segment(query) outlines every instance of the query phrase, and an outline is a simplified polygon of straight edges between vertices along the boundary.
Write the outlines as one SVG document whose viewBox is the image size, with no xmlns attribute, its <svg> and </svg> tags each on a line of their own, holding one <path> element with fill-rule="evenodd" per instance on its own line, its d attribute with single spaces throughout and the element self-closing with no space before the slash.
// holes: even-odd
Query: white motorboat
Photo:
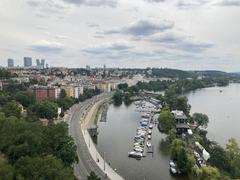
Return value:
<svg viewBox="0 0 240 180">
<path fill-rule="evenodd" d="M 134 151 L 132 151 L 128 153 L 129 158 L 130 157 L 137 158 L 141 158 L 143 156 L 142 153 Z"/>
<path fill-rule="evenodd" d="M 147 142 L 146 145 L 149 149 L 151 147 L 151 143 L 149 142 Z"/>
<path fill-rule="evenodd" d="M 149 128 L 152 129 L 153 127 L 152 123 L 151 125 L 150 123 Z"/>
<path fill-rule="evenodd" d="M 142 153 L 143 152 L 143 148 L 138 147 L 140 148 L 136 147 L 135 146 L 134 151 Z"/>
<path fill-rule="evenodd" d="M 172 167 L 170 167 L 170 172 L 173 174 L 177 174 L 177 172 L 176 168 Z"/>
<path fill-rule="evenodd" d="M 152 136 L 151 138 L 151 135 L 148 135 L 148 139 L 151 140 Z"/>
</svg>

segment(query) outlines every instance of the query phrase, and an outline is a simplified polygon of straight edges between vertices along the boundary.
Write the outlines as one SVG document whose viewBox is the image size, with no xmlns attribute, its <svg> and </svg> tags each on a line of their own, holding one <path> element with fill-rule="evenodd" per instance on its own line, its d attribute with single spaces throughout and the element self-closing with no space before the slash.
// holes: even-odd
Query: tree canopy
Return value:
<svg viewBox="0 0 240 180">
<path fill-rule="evenodd" d="M 193 116 L 193 121 L 197 123 L 198 124 L 197 129 L 200 125 L 201 126 L 206 128 L 208 124 L 209 120 L 208 116 L 204 114 L 200 113 L 194 113 Z"/>
<path fill-rule="evenodd" d="M 174 117 L 169 110 L 165 109 L 162 111 L 160 112 L 162 113 L 160 113 L 158 121 L 159 121 L 159 129 L 167 133 L 175 126 L 175 119 Z"/>
<path fill-rule="evenodd" d="M 58 115 L 57 108 L 58 110 L 58 105 L 56 103 L 49 101 L 39 101 L 41 102 L 37 102 L 30 107 L 32 108 L 30 108 L 32 112 L 33 112 L 38 116 L 36 117 L 43 118 L 52 119 L 57 117 Z"/>
<path fill-rule="evenodd" d="M 196 179 L 199 180 L 217 180 L 221 178 L 219 177 L 221 177 L 219 172 L 217 168 L 210 166 L 205 166 L 201 167 L 202 168 L 196 170 Z"/>
</svg>

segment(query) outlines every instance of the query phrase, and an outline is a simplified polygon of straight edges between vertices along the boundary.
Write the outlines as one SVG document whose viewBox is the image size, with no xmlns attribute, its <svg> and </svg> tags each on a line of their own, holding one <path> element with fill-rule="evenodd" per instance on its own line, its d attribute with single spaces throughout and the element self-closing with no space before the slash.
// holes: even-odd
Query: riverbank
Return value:
<svg viewBox="0 0 240 180">
<path fill-rule="evenodd" d="M 98 152 L 90 135 L 87 129 L 89 126 L 89 124 L 94 123 L 94 122 L 98 108 L 107 101 L 109 101 L 110 96 L 108 98 L 101 100 L 96 103 L 88 109 L 83 120 L 81 124 L 81 128 L 85 142 L 87 145 L 89 152 L 94 160 L 98 166 L 105 174 L 107 178 L 114 180 L 120 180 L 124 179 L 112 169 L 110 165 L 106 162 L 105 157 L 105 153 L 101 154 Z"/>
</svg>

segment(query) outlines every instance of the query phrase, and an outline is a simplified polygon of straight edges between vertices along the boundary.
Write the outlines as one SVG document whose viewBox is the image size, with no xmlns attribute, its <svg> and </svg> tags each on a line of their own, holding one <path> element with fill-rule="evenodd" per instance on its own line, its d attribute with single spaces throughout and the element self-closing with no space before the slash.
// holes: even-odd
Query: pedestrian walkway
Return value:
<svg viewBox="0 0 240 180">
<path fill-rule="evenodd" d="M 88 148 L 89 152 L 96 163 L 99 167 L 106 175 L 109 179 L 116 180 L 123 180 L 124 178 L 122 177 L 110 167 L 110 166 L 104 159 L 105 153 L 102 155 L 98 152 L 92 139 L 87 130 L 87 124 L 95 118 L 94 115 L 97 108 L 102 102 L 103 101 L 100 101 L 94 105 L 89 111 L 85 117 L 84 121 L 83 121 L 81 126 L 82 126 L 81 130 Z"/>
</svg>

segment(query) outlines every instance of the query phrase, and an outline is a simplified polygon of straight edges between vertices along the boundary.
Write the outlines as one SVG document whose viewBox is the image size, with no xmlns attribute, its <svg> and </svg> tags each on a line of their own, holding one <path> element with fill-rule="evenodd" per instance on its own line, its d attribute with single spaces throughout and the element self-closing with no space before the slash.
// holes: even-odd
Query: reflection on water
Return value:
<svg viewBox="0 0 240 180">
<path fill-rule="evenodd" d="M 152 143 L 154 150 L 154 154 L 147 154 L 147 156 L 141 160 L 137 160 L 128 157 L 128 152 L 132 150 L 133 146 L 133 139 L 136 133 L 136 130 L 139 125 L 140 118 L 140 113 L 135 111 L 134 103 L 128 106 L 122 105 L 118 107 L 110 105 L 107 116 L 107 122 L 99 122 L 99 131 L 97 148 L 101 153 L 105 152 L 107 161 L 119 174 L 128 179 L 135 180 L 171 180 L 175 178 L 170 175 L 168 166 L 170 158 L 169 155 L 169 148 L 164 140 L 166 136 L 158 131 L 156 125 L 153 129 L 152 136 Z M 183 177 L 176 178 L 186 180 L 189 178 Z"/>
</svg>

